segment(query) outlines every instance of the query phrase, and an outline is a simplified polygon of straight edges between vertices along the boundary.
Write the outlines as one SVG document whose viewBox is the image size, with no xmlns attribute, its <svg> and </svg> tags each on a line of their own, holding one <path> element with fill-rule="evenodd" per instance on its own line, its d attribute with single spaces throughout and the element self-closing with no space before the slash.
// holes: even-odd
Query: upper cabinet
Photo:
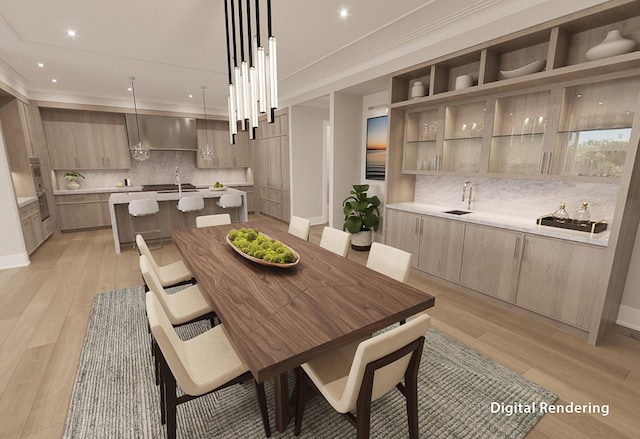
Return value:
<svg viewBox="0 0 640 439">
<path fill-rule="evenodd" d="M 52 169 L 129 169 L 131 164 L 124 114 L 99 112 L 55 109 L 42 108 L 41 112 L 51 160 Z"/>
<path fill-rule="evenodd" d="M 200 119 L 196 120 L 198 148 L 199 150 L 207 144 L 215 149 L 215 154 L 212 160 L 204 160 L 198 151 L 197 157 L 197 168 L 226 168 L 251 167 L 251 159 L 248 134 L 247 132 L 239 131 L 236 136 L 236 142 L 234 145 L 230 144 L 228 122 L 217 120 L 203 120 Z"/>
<path fill-rule="evenodd" d="M 392 77 L 391 106 L 394 116 L 404 119 L 404 124 L 394 124 L 390 139 L 398 139 L 397 127 L 404 126 L 402 169 L 403 174 L 452 174 L 565 179 L 570 178 L 591 181 L 621 178 L 625 162 L 640 91 L 640 1 L 620 1 L 607 4 L 444 57 L 399 72 Z"/>
</svg>

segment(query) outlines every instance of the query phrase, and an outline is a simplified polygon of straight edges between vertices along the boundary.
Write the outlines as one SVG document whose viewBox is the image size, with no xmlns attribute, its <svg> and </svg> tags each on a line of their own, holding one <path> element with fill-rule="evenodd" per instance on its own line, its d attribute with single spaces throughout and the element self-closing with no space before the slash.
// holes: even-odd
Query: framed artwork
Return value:
<svg viewBox="0 0 640 439">
<path fill-rule="evenodd" d="M 385 180 L 386 151 L 387 145 L 388 115 L 367 118 L 366 153 L 366 179 L 375 180 Z"/>
</svg>

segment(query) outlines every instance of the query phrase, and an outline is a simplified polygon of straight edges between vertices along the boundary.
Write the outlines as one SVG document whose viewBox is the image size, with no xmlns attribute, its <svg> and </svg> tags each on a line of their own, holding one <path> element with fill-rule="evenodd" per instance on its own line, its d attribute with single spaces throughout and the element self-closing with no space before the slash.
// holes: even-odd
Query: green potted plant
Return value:
<svg viewBox="0 0 640 439">
<path fill-rule="evenodd" d="M 82 174 L 76 171 L 69 171 L 65 173 L 63 177 L 67 181 L 67 185 L 68 189 L 78 189 L 80 185 L 79 184 L 76 180 L 78 179 L 76 178 L 85 178 Z"/>
<path fill-rule="evenodd" d="M 380 222 L 379 211 L 380 201 L 377 196 L 368 197 L 367 193 L 369 186 L 367 183 L 362 185 L 353 185 L 353 190 L 349 193 L 352 194 L 343 201 L 343 210 L 345 217 L 343 229 L 351 233 L 351 247 L 355 250 L 363 251 L 369 249 L 372 242 L 372 231 L 377 231 Z"/>
</svg>

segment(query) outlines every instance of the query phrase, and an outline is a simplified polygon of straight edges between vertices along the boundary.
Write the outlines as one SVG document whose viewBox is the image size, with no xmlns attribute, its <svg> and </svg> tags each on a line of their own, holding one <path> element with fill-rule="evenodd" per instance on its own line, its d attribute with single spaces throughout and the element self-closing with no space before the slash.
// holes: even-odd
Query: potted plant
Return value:
<svg viewBox="0 0 640 439">
<path fill-rule="evenodd" d="M 377 196 L 368 197 L 367 192 L 369 188 L 368 184 L 362 185 L 353 185 L 353 190 L 349 193 L 352 194 L 343 201 L 343 210 L 345 217 L 343 229 L 351 233 L 351 247 L 355 250 L 362 251 L 370 249 L 372 241 L 372 231 L 377 231 L 379 224 L 379 211 L 380 201 Z"/>
<path fill-rule="evenodd" d="M 78 189 L 80 185 L 79 184 L 76 180 L 78 179 L 76 178 L 85 178 L 82 174 L 76 171 L 68 171 L 63 176 L 67 182 L 67 185 L 68 189 Z"/>
</svg>

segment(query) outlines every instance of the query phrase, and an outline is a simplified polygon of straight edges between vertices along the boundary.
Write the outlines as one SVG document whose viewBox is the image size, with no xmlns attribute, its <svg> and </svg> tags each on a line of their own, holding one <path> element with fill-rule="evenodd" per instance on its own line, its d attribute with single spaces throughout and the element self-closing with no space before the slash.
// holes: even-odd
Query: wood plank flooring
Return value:
<svg viewBox="0 0 640 439">
<path fill-rule="evenodd" d="M 142 284 L 136 251 L 129 248 L 119 255 L 115 254 L 110 229 L 54 235 L 33 254 L 31 266 L 24 268 L 0 271 L 0 438 L 50 439 L 61 436 L 93 296 L 97 293 Z M 459 290 L 413 271 L 409 283 L 437 297 L 435 307 L 430 310 L 434 327 L 498 362 L 559 395 L 558 404 L 609 404 L 610 415 L 586 414 L 546 414 L 529 434 L 528 438 L 635 438 L 640 430 L 640 333 L 622 328 L 615 328 L 598 347 L 589 346 L 579 337 Z M 165 264 L 180 258 L 171 242 L 166 244 L 154 253 L 160 263 Z M 365 264 L 367 253 L 350 251 L 350 258 Z M 312 227 L 311 242 L 319 243 L 322 226 Z M 287 225 L 273 220 L 286 231 Z"/>
</svg>

